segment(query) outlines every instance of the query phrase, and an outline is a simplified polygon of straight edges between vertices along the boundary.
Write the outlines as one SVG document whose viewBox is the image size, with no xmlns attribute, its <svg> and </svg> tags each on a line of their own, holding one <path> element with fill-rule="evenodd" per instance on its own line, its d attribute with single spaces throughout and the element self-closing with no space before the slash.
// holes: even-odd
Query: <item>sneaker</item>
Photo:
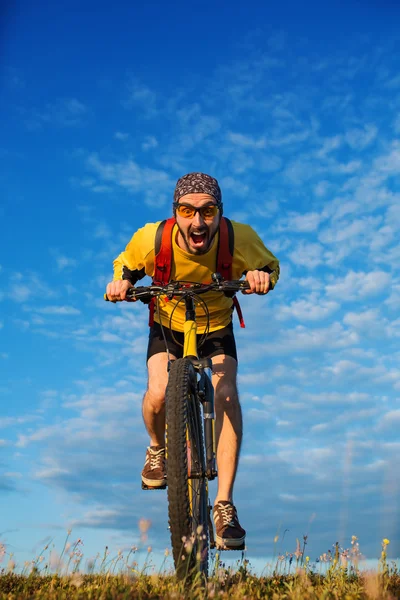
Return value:
<svg viewBox="0 0 400 600">
<path fill-rule="evenodd" d="M 142 480 L 142 485 L 148 486 L 150 488 L 161 488 L 166 486 L 165 447 L 155 446 L 151 446 L 147 448 L 144 467 L 141 474 Z"/>
<path fill-rule="evenodd" d="M 213 515 L 216 533 L 216 546 L 222 549 L 243 549 L 244 547 L 246 531 L 241 527 L 239 523 L 235 506 L 230 501 L 220 501 L 214 506 Z"/>
</svg>

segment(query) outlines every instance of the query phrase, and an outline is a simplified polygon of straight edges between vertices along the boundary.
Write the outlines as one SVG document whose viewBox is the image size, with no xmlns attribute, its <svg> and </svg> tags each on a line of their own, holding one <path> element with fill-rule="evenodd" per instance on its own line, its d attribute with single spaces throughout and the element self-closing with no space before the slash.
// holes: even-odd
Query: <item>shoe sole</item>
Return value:
<svg viewBox="0 0 400 600">
<path fill-rule="evenodd" d="M 226 538 L 222 538 L 217 535 L 215 537 L 216 548 L 222 550 L 245 550 L 245 535 L 241 538 L 230 539 Z"/>
<path fill-rule="evenodd" d="M 164 489 L 168 486 L 167 485 L 166 479 L 160 480 L 154 480 L 148 479 L 142 476 L 142 488 L 145 489 Z M 143 487 L 145 484 L 146 488 Z"/>
</svg>

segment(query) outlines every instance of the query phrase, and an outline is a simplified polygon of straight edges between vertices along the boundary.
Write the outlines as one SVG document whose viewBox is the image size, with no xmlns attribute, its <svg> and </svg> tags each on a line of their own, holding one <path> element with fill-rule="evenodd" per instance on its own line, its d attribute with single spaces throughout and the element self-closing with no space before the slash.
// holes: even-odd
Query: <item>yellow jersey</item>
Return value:
<svg viewBox="0 0 400 600">
<path fill-rule="evenodd" d="M 249 270 L 265 270 L 270 273 L 270 286 L 272 290 L 279 277 L 279 261 L 267 248 L 251 226 L 231 221 L 234 232 L 234 248 L 232 266 L 232 279 L 239 279 Z M 149 223 L 135 233 L 123 252 L 114 261 L 114 280 L 129 279 L 133 284 L 146 275 L 154 277 L 155 237 L 160 222 Z M 178 228 L 175 223 L 172 234 L 172 251 L 171 280 L 182 280 L 206 283 L 210 282 L 212 274 L 216 271 L 218 242 L 219 232 L 215 237 L 212 246 L 206 253 L 197 255 L 189 253 L 178 246 L 177 241 Z M 200 296 L 207 306 L 209 314 L 209 331 L 215 331 L 228 325 L 231 320 L 233 303 L 232 299 L 219 292 L 211 291 Z M 154 320 L 175 331 L 182 331 L 185 318 L 185 304 L 177 299 L 169 300 L 162 296 L 158 300 L 159 305 L 154 311 Z M 196 310 L 198 333 L 203 333 L 207 325 L 207 316 L 202 305 L 197 305 Z"/>
</svg>

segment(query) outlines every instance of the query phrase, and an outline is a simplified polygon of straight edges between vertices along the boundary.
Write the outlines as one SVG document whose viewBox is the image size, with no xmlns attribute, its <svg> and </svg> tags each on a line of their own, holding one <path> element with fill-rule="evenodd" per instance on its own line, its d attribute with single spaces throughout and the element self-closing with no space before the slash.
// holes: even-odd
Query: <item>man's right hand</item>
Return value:
<svg viewBox="0 0 400 600">
<path fill-rule="evenodd" d="M 129 288 L 133 287 L 132 283 L 128 280 L 116 280 L 111 282 L 107 284 L 106 292 L 107 296 L 110 301 L 122 301 L 126 299 L 126 293 Z"/>
</svg>

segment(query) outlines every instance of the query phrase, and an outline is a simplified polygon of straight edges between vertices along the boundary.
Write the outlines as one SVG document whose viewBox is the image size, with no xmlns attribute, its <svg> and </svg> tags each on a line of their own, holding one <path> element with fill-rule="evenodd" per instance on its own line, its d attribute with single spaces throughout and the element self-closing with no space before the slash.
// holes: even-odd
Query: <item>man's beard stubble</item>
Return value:
<svg viewBox="0 0 400 600">
<path fill-rule="evenodd" d="M 191 247 L 188 238 L 190 238 L 190 233 L 186 236 L 177 221 L 177 226 L 185 245 L 185 248 L 188 253 L 195 255 L 200 255 L 205 254 L 211 249 L 213 241 L 215 237 L 219 230 L 219 226 L 215 231 L 208 239 L 208 243 L 207 248 L 203 249 L 198 249 L 196 250 Z M 207 226 L 207 236 L 210 230 Z"/>
</svg>

